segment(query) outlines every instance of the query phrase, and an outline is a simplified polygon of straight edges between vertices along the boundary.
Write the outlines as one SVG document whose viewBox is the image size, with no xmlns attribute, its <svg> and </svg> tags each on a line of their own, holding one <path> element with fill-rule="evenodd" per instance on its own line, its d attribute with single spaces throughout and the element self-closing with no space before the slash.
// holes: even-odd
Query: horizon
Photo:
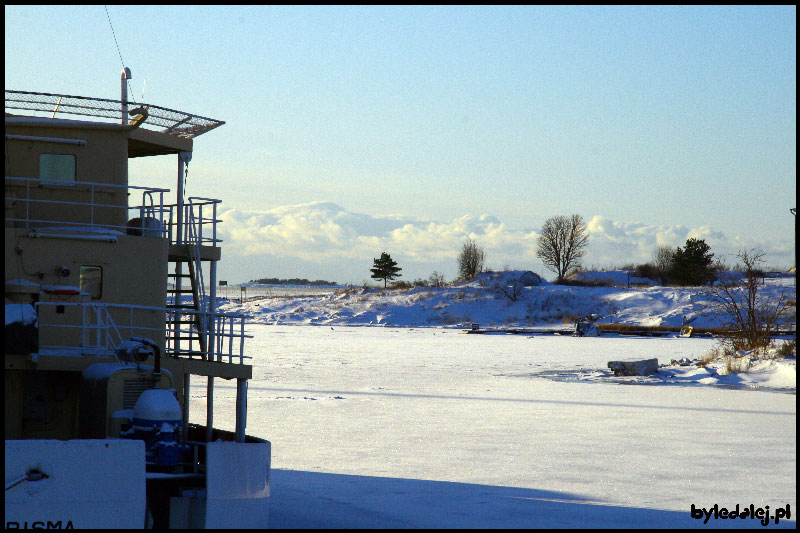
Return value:
<svg viewBox="0 0 800 533">
<path fill-rule="evenodd" d="M 449 282 L 457 277 L 457 256 L 466 238 L 471 238 L 486 251 L 486 270 L 530 270 L 551 282 L 556 277 L 536 256 L 535 248 L 539 228 L 512 229 L 497 217 L 489 215 L 459 217 L 451 221 L 441 222 L 401 216 L 372 216 L 351 212 L 331 202 L 312 202 L 257 212 L 222 208 L 220 234 L 237 261 L 225 271 L 235 284 L 262 277 L 332 279 L 343 285 L 360 285 L 371 282 L 369 269 L 384 250 L 403 268 L 401 280 L 427 279 L 434 270 L 442 274 Z M 793 266 L 793 246 L 777 242 L 748 243 L 707 227 L 689 228 L 683 225 L 663 226 L 618 222 L 596 215 L 586 221 L 589 237 L 587 253 L 581 265 L 586 270 L 608 270 L 651 262 L 657 245 L 684 246 L 688 238 L 704 239 L 715 259 L 732 268 L 738 263 L 737 253 L 742 250 L 759 249 L 765 252 L 765 266 L 772 271 L 785 272 Z M 258 270 L 273 257 L 285 258 L 279 271 L 274 265 L 268 273 Z"/>
<path fill-rule="evenodd" d="M 223 246 L 218 278 L 240 280 L 267 277 L 333 279 L 356 284 L 368 278 L 372 260 L 385 250 L 403 267 L 403 279 L 427 278 L 435 270 L 453 279 L 460 245 L 470 237 L 486 250 L 489 266 L 526 269 L 550 277 L 533 252 L 542 223 L 550 216 L 580 214 L 591 227 L 585 267 L 647 263 L 658 245 L 683 246 L 688 237 L 704 238 L 717 258 L 733 265 L 740 249 L 762 249 L 768 266 L 785 269 L 794 265 L 796 176 L 796 6 L 106 6 L 64 6 L 5 6 L 5 85 L 11 89 L 118 99 L 121 63 L 131 68 L 130 98 L 221 119 L 227 124 L 195 140 L 186 194 L 222 199 Z M 130 160 L 130 184 L 175 188 L 175 158 L 163 156 Z"/>
</svg>

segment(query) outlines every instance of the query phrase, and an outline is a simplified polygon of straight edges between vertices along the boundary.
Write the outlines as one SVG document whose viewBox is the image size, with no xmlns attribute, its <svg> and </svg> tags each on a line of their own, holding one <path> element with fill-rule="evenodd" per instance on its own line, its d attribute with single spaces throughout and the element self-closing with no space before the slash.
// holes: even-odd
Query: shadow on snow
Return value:
<svg viewBox="0 0 800 533">
<path fill-rule="evenodd" d="M 297 393 L 319 395 L 356 396 L 377 396 L 421 399 L 431 399 L 467 401 L 515 402 L 538 404 L 554 404 L 599 407 L 663 410 L 698 411 L 711 412 L 723 412 L 749 414 L 762 414 L 796 416 L 796 412 L 778 411 L 763 411 L 708 407 L 700 407 L 617 403 L 553 399 L 511 398 L 505 397 L 446 395 L 434 394 L 375 391 L 364 391 L 290 388 L 252 386 L 247 390 L 264 392 Z M 543 371 L 539 373 L 521 374 L 514 376 L 521 377 L 547 377 Z M 229 385 L 222 383 L 216 388 L 235 390 L 235 385 Z M 560 381 L 551 377 L 554 381 Z"/>
<path fill-rule="evenodd" d="M 425 480 L 323 473 L 291 470 L 273 469 L 271 475 L 270 528 L 546 528 L 685 528 L 689 527 L 718 528 L 762 527 L 758 519 L 711 519 L 706 523 L 690 516 L 690 503 L 700 507 L 710 507 L 716 502 L 689 502 L 685 511 L 675 511 L 630 507 L 589 500 L 575 495 L 544 490 Z M 777 527 L 795 528 L 797 522 L 782 520 Z M 744 506 L 751 502 L 738 502 Z M 773 520 L 769 527 L 776 527 Z"/>
</svg>

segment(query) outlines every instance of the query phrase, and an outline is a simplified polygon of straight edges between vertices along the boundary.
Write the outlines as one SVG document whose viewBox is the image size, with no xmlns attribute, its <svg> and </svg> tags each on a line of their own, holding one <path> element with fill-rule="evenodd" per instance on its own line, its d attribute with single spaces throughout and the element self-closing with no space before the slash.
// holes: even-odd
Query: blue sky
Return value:
<svg viewBox="0 0 800 533">
<path fill-rule="evenodd" d="M 435 269 L 455 276 L 455 254 L 468 235 L 486 247 L 489 265 L 540 269 L 532 245 L 543 222 L 552 215 L 578 213 L 595 223 L 586 264 L 607 267 L 648 260 L 657 244 L 681 245 L 690 234 L 704 237 L 729 262 L 741 247 L 762 247 L 770 263 L 781 268 L 793 265 L 796 174 L 796 7 L 430 7 L 228 7 L 112 6 L 108 8 L 125 63 L 133 70 L 132 96 L 143 101 L 225 120 L 226 125 L 196 139 L 188 194 L 220 198 L 233 213 L 221 272 L 237 282 L 258 277 L 316 277 L 355 282 L 368 278 L 371 261 L 385 248 L 406 267 L 406 278 L 426 277 Z M 5 88 L 118 99 L 121 62 L 102 6 L 5 6 Z M 175 187 L 175 160 L 163 157 L 132 163 L 132 184 Z M 369 227 L 385 227 L 381 235 L 366 234 Z M 433 240 L 426 247 L 413 239 Z"/>
</svg>

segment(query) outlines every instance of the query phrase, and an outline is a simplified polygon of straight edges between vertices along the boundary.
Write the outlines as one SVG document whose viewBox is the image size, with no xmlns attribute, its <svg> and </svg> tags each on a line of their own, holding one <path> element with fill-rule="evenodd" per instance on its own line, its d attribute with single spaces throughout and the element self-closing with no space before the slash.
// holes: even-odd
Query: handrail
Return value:
<svg viewBox="0 0 800 533">
<path fill-rule="evenodd" d="M 169 333 L 164 326 L 155 327 L 136 322 L 135 311 L 153 311 L 165 313 L 165 319 L 174 316 L 174 320 L 180 320 L 183 315 L 196 316 L 206 323 L 214 322 L 216 334 L 214 351 L 207 351 L 203 359 L 234 364 L 242 364 L 253 357 L 244 355 L 244 339 L 253 337 L 244 333 L 245 316 L 241 315 L 139 305 L 83 302 L 36 302 L 40 329 L 56 328 L 71 329 L 80 329 L 81 337 L 80 346 L 41 346 L 47 350 L 79 350 L 83 354 L 112 357 L 116 359 L 116 348 L 124 339 L 132 337 L 144 337 L 143 332 L 154 332 Z M 46 323 L 38 311 L 40 307 L 57 307 L 55 306 L 75 307 L 81 310 L 81 324 L 58 324 Z M 167 349 L 161 353 L 180 358 L 192 358 L 198 350 L 174 350 L 167 339 Z M 116 324 L 110 313 L 115 310 L 118 321 L 122 311 L 128 311 L 128 319 L 126 323 Z M 178 334 L 188 333 L 191 329 L 180 329 Z M 213 358 L 209 357 L 209 353 L 216 354 Z"/>
<path fill-rule="evenodd" d="M 201 309 L 206 302 L 206 294 L 205 285 L 202 273 L 202 264 L 199 247 L 203 241 L 202 234 L 202 205 L 199 205 L 199 219 L 195 218 L 193 208 L 197 204 L 193 204 L 193 198 L 189 198 L 189 208 L 188 215 L 189 231 L 188 235 L 189 239 L 188 244 L 191 244 L 191 258 L 194 262 L 197 280 L 199 287 Z M 216 224 L 214 224 L 214 231 L 216 231 Z"/>
<path fill-rule="evenodd" d="M 49 224 L 63 224 L 70 228 L 94 229 L 98 228 L 113 229 L 126 233 L 130 229 L 138 230 L 139 234 L 166 237 L 168 221 L 172 218 L 172 209 L 164 204 L 164 194 L 170 189 L 79 181 L 61 183 L 32 178 L 5 176 L 5 202 L 13 204 L 21 201 L 25 204 L 24 214 L 4 217 L 6 221 L 30 230 L 34 225 Z M 88 191 L 89 195 L 88 201 L 57 200 L 50 198 L 37 198 L 33 191 L 51 188 Z M 98 209 L 125 210 L 125 225 L 115 224 L 108 220 L 98 220 L 97 213 Z M 125 205 L 113 204 L 98 201 L 97 194 L 108 194 L 116 191 L 126 192 Z M 54 218 L 37 218 L 31 214 L 32 207 L 39 205 L 54 207 L 47 210 L 47 215 Z M 128 205 L 128 191 L 141 191 L 141 205 Z M 24 188 L 24 195 L 9 194 Z M 131 225 L 129 221 L 138 217 L 138 224 Z M 59 218 L 62 213 L 69 216 Z"/>
<path fill-rule="evenodd" d="M 38 178 L 31 178 L 16 176 L 5 176 L 5 180 L 15 180 L 33 182 L 40 182 L 44 186 L 65 186 L 70 187 L 73 185 L 92 185 L 110 188 L 111 189 L 132 189 L 159 192 L 169 192 L 170 189 L 151 187 L 129 185 L 125 185 L 105 183 L 84 181 L 56 182 L 49 180 L 45 180 Z"/>
<path fill-rule="evenodd" d="M 217 218 L 217 206 L 222 200 L 197 197 L 190 197 L 183 207 L 182 230 L 183 242 L 177 242 L 177 228 L 173 228 L 176 224 L 170 220 L 169 234 L 170 242 L 174 244 L 193 244 L 216 246 L 223 241 L 217 237 L 217 224 L 223 221 Z M 212 212 L 210 218 L 203 213 L 204 206 L 211 206 Z M 203 228 L 211 224 L 211 235 L 210 238 Z M 167 207 L 178 207 L 173 204 Z"/>
<path fill-rule="evenodd" d="M 60 183 L 32 178 L 5 176 L 7 188 L 25 188 L 25 196 L 5 196 L 6 202 L 25 202 L 25 212 L 23 216 L 5 217 L 5 221 L 19 223 L 22 227 L 30 229 L 34 224 L 48 224 L 59 223 L 78 228 L 99 228 L 113 229 L 126 232 L 130 229 L 138 230 L 139 234 L 155 235 L 168 238 L 172 244 L 181 244 L 218 246 L 222 241 L 218 237 L 217 226 L 222 220 L 217 217 L 217 206 L 222 200 L 197 197 L 190 197 L 188 203 L 184 205 L 184 243 L 178 243 L 175 237 L 175 219 L 174 215 L 177 204 L 164 204 L 164 193 L 168 193 L 170 189 L 79 181 Z M 74 212 L 74 208 L 88 209 L 85 222 L 66 220 L 35 218 L 31 216 L 31 207 L 42 204 L 65 208 L 72 207 L 70 213 Z M 31 188 L 61 188 L 74 190 L 75 186 L 87 187 L 90 197 L 89 202 L 31 198 Z M 130 190 L 141 191 L 141 202 L 137 205 L 118 205 L 99 202 L 95 200 L 96 194 L 113 192 L 115 190 Z M 138 225 L 129 222 L 124 225 L 104 223 L 97 223 L 95 209 L 125 209 L 128 213 L 126 220 L 138 218 Z M 204 214 L 204 206 L 211 206 L 212 211 L 210 217 Z M 150 219 L 158 222 L 157 228 L 148 225 Z M 204 231 L 204 227 L 211 224 L 211 235 Z M 56 213 L 65 211 L 50 210 Z"/>
</svg>

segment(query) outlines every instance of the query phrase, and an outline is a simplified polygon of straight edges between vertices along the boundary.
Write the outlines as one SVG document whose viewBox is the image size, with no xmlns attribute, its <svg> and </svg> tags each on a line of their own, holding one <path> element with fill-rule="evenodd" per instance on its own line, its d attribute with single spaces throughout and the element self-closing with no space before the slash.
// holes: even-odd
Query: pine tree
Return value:
<svg viewBox="0 0 800 533">
<path fill-rule="evenodd" d="M 380 258 L 374 259 L 374 264 L 371 270 L 373 279 L 383 279 L 385 289 L 387 284 L 387 280 L 392 280 L 401 276 L 400 272 L 403 268 L 397 267 L 397 263 L 393 260 L 388 253 L 383 252 Z"/>
<path fill-rule="evenodd" d="M 671 280 L 680 285 L 703 285 L 715 279 L 715 271 L 713 265 L 713 254 L 709 252 L 710 248 L 703 239 L 689 238 L 682 250 L 679 246 L 673 256 L 673 265 L 669 276 Z"/>
</svg>

